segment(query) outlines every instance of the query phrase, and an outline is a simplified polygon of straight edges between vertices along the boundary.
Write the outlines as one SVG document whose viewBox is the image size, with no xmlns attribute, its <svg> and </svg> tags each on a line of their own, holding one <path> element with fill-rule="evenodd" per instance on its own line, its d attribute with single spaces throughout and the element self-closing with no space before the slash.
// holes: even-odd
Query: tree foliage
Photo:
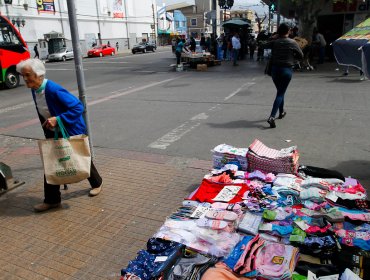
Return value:
<svg viewBox="0 0 370 280">
<path fill-rule="evenodd" d="M 255 16 L 258 28 L 258 32 L 261 32 L 262 30 L 262 25 L 265 20 L 266 20 L 267 16 L 267 15 L 265 12 L 263 17 L 259 16 L 256 12 L 255 15 Z"/>
<path fill-rule="evenodd" d="M 353 0 L 280 0 L 280 14 L 287 18 L 294 18 L 297 20 L 299 29 L 299 36 L 306 38 L 310 43 L 311 39 L 313 30 L 317 23 L 318 16 L 322 9 L 330 3 L 336 3 L 340 2 L 351 3 Z M 269 5 L 274 1 L 276 4 L 276 0 L 262 0 L 263 3 Z"/>
</svg>

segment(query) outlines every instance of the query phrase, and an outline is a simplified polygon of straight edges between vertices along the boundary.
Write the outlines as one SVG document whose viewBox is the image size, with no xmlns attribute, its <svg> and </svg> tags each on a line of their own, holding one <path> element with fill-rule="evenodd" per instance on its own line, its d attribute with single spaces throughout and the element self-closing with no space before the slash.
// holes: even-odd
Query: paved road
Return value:
<svg viewBox="0 0 370 280">
<path fill-rule="evenodd" d="M 277 129 L 270 130 L 266 122 L 274 96 L 274 89 L 271 79 L 263 74 L 263 63 L 247 61 L 241 62 L 239 67 L 233 67 L 229 61 L 210 69 L 206 72 L 191 71 L 179 73 L 172 71 L 169 65 L 175 62 L 172 54 L 167 48 L 155 53 L 98 58 L 84 60 L 85 73 L 94 144 L 96 147 L 127 150 L 205 160 L 211 160 L 210 150 L 222 142 L 245 148 L 257 137 L 270 146 L 279 148 L 297 144 L 301 152 L 301 163 L 337 169 L 345 173 L 370 182 L 368 140 L 370 135 L 368 124 L 370 120 L 369 107 L 369 81 L 360 81 L 357 74 L 353 73 L 348 77 L 341 77 L 334 64 L 327 64 L 313 72 L 296 73 L 287 94 L 286 107 L 288 113 L 286 119 L 277 122 Z M 41 139 L 42 135 L 28 89 L 23 86 L 13 90 L 0 91 L 1 102 L 0 107 L 1 123 L 0 134 Z M 47 63 L 47 76 L 77 94 L 77 89 L 73 61 L 59 63 Z"/>
<path fill-rule="evenodd" d="M 210 149 L 223 142 L 246 148 L 256 137 L 275 148 L 299 145 L 302 163 L 337 169 L 345 174 L 359 178 L 366 186 L 370 186 L 369 137 L 369 82 L 360 82 L 358 74 L 353 73 L 348 77 L 341 77 L 334 64 L 326 64 L 315 72 L 296 73 L 287 95 L 286 106 L 288 113 L 285 119 L 277 122 L 277 129 L 268 129 L 266 121 L 274 96 L 274 89 L 270 78 L 263 75 L 263 65 L 255 62 L 241 62 L 239 67 L 234 67 L 228 62 L 204 72 L 188 72 L 178 73 L 170 71 L 168 66 L 175 61 L 172 54 L 166 50 L 153 54 L 84 59 L 97 164 L 99 171 L 104 179 L 104 192 L 93 198 L 87 196 L 89 189 L 86 181 L 71 186 L 62 192 L 63 209 L 39 215 L 33 213 L 32 206 L 43 198 L 42 179 L 42 168 L 36 141 L 27 138 L 42 138 L 42 132 L 37 120 L 29 91 L 24 86 L 16 89 L 0 91 L 0 161 L 12 166 L 14 177 L 26 183 L 0 196 L 0 279 L 117 279 L 121 268 L 133 259 L 163 222 L 198 185 L 210 166 Z M 62 84 L 73 92 L 77 92 L 73 62 L 47 64 L 48 77 Z"/>
</svg>

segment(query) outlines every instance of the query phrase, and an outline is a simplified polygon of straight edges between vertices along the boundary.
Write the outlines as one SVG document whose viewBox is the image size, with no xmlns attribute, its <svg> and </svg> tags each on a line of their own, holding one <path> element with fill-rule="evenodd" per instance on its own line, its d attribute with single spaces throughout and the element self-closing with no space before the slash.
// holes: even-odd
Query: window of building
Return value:
<svg viewBox="0 0 370 280">
<path fill-rule="evenodd" d="M 180 27 L 180 22 L 178 21 L 175 22 L 175 27 L 178 28 Z"/>
<path fill-rule="evenodd" d="M 191 26 L 197 26 L 197 20 L 198 19 L 195 18 L 191 19 Z"/>
</svg>

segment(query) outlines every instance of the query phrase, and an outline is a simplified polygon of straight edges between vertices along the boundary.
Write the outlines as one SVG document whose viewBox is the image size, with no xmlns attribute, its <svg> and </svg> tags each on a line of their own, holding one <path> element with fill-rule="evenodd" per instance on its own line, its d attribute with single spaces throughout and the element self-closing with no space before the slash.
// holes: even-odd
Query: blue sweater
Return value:
<svg viewBox="0 0 370 280">
<path fill-rule="evenodd" d="M 51 116 L 59 116 L 63 123 L 66 129 L 71 136 L 75 135 L 86 134 L 86 126 L 83 117 L 84 106 L 83 105 L 78 98 L 59 85 L 52 81 L 48 80 L 45 87 L 45 96 L 47 105 L 50 112 Z M 35 94 L 35 90 L 32 90 L 32 94 L 41 123 L 43 123 L 45 120 L 38 111 L 37 107 Z M 54 133 L 49 130 L 45 129 L 44 130 L 46 138 L 50 138 L 54 136 Z"/>
</svg>

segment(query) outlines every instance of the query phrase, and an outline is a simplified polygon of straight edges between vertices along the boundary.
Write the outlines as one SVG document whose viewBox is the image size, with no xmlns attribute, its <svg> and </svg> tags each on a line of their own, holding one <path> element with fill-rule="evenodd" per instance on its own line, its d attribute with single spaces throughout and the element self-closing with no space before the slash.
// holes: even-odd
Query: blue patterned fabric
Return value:
<svg viewBox="0 0 370 280">
<path fill-rule="evenodd" d="M 183 245 L 176 242 L 168 241 L 160 239 L 152 238 L 147 241 L 147 250 L 140 250 L 135 260 L 130 261 L 126 269 L 121 269 L 121 275 L 123 276 L 129 273 L 135 275 L 139 277 L 143 280 L 148 280 L 152 279 L 157 276 L 158 272 L 164 268 L 168 262 L 172 261 L 176 257 L 180 258 L 182 254 L 177 254 L 182 250 Z M 156 257 L 166 256 L 168 257 L 166 261 L 155 262 Z"/>
</svg>

